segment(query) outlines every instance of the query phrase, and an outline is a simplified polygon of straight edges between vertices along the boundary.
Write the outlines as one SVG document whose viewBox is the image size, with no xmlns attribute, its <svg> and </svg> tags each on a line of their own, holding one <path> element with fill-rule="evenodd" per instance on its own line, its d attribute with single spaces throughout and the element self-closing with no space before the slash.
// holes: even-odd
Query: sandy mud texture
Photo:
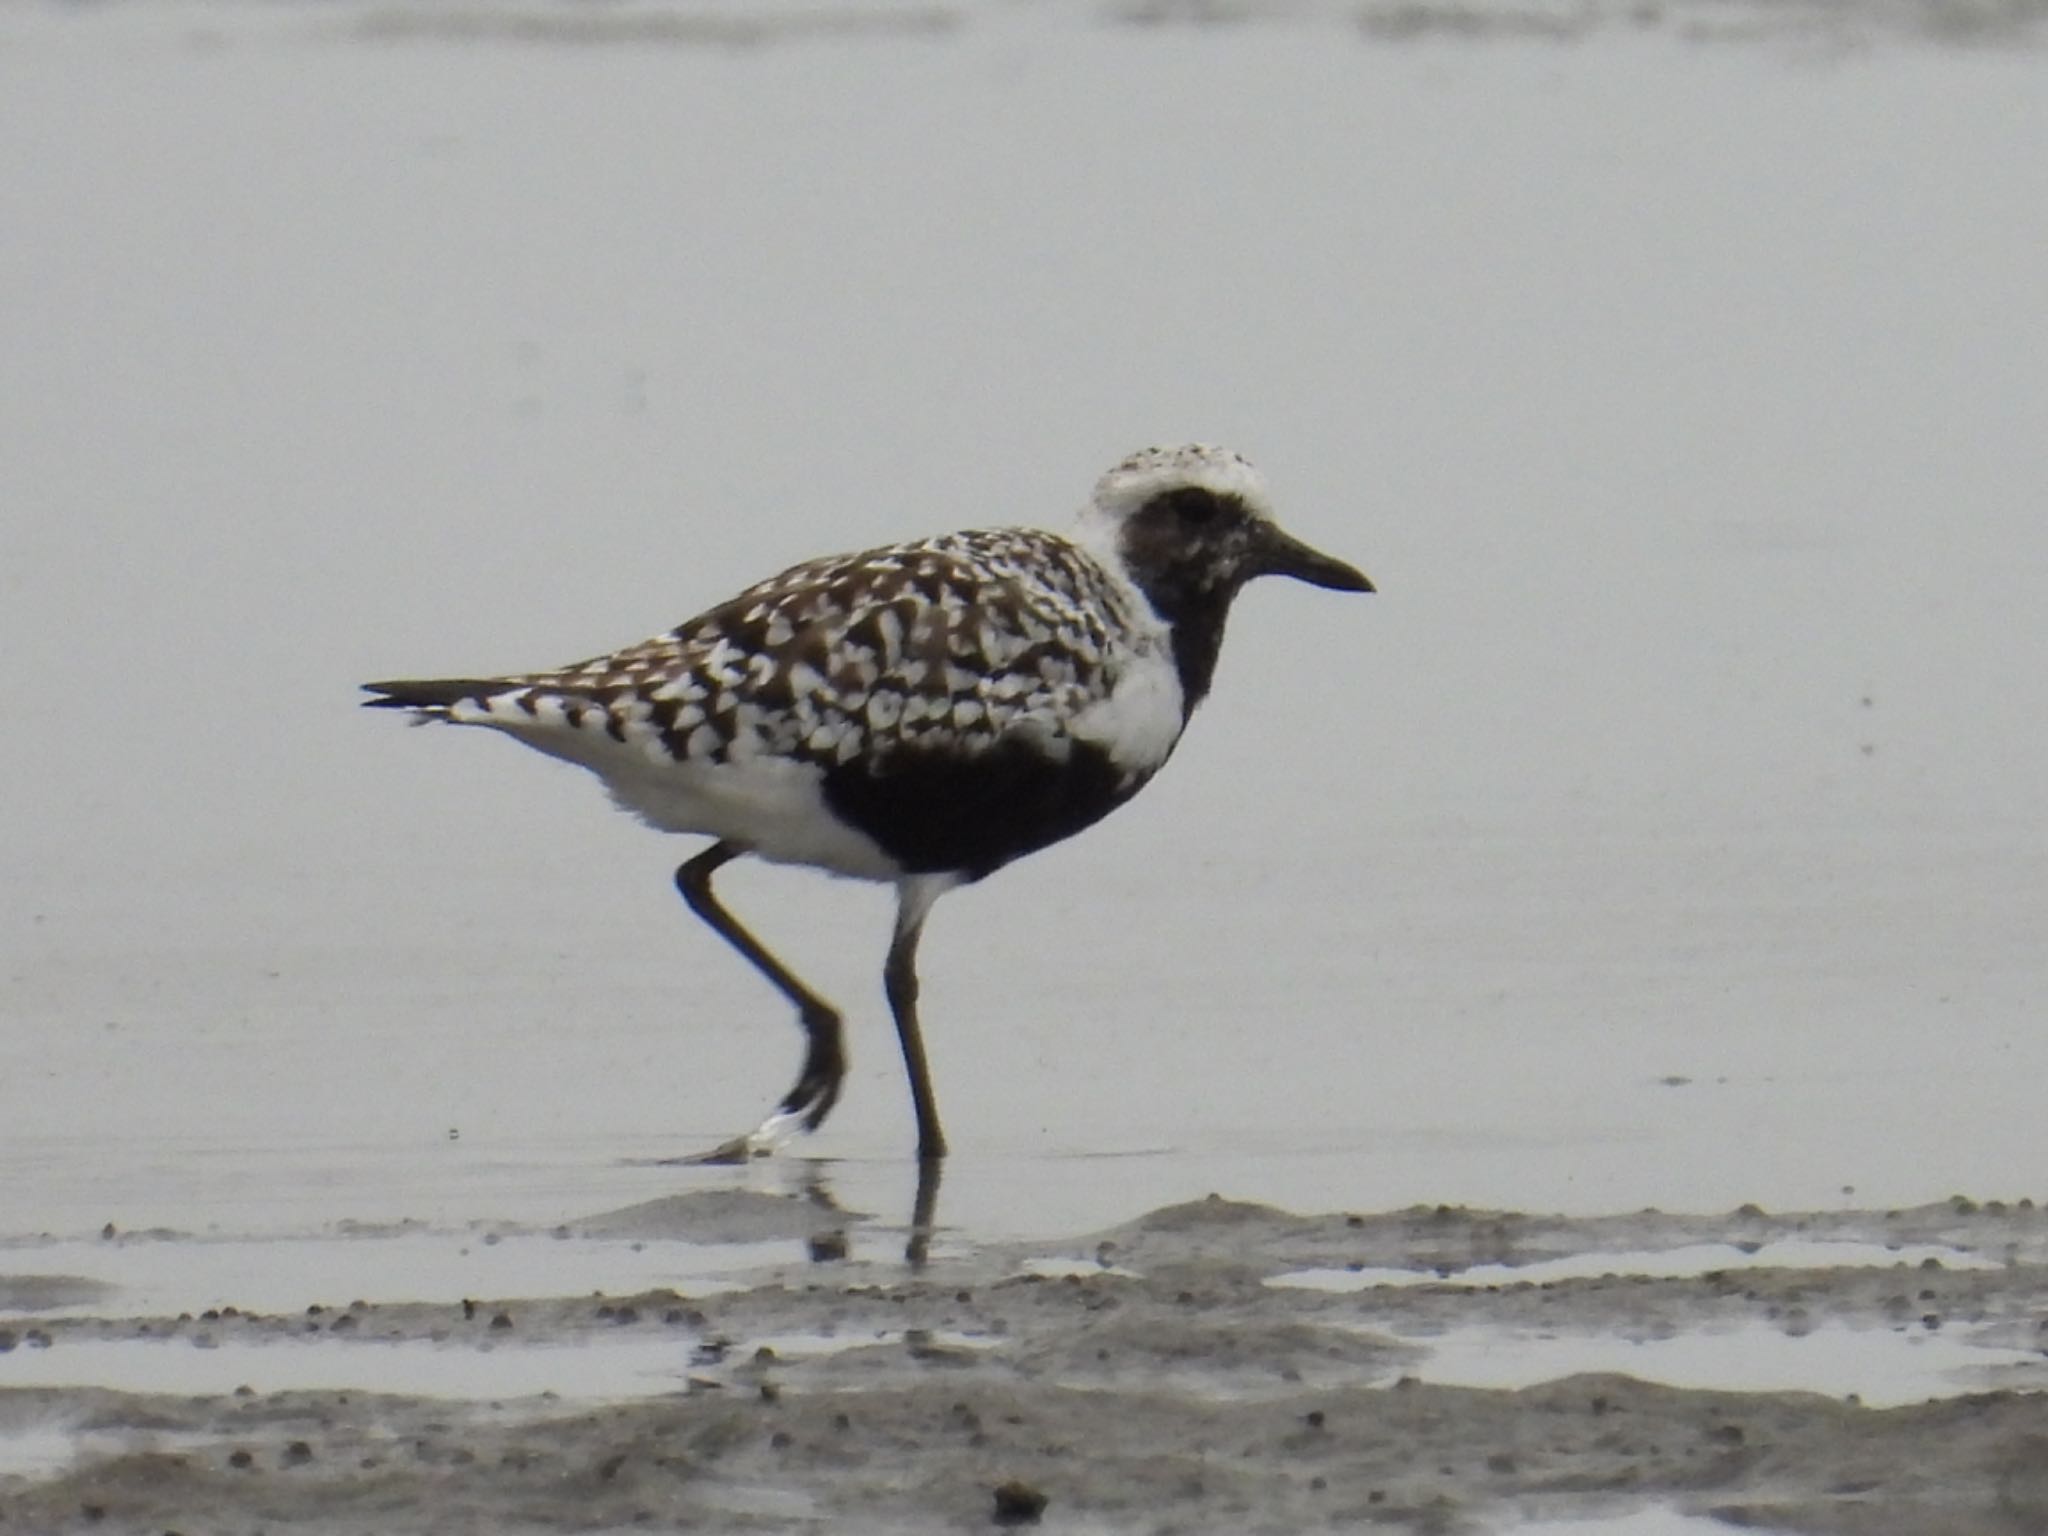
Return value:
<svg viewBox="0 0 2048 1536">
<path fill-rule="evenodd" d="M 92 1449 L 61 1468 L 0 1479 L 0 1532 L 354 1533 L 687 1530 L 1281 1532 L 1334 1528 L 1452 1533 L 1659 1508 L 1749 1528 L 1869 1536 L 2016 1536 L 2048 1528 L 2048 1378 L 2022 1361 L 2048 1343 L 2048 1225 L 2032 1206 L 1960 1201 L 1907 1211 L 1567 1220 L 1450 1209 L 1303 1217 L 1211 1197 L 1068 1243 L 936 1255 L 913 1269 L 882 1231 L 809 1242 L 812 1256 L 699 1294 L 359 1301 L 288 1315 L 122 1316 L 90 1287 L 0 1282 L 9 1351 L 123 1340 L 165 1350 L 235 1344 L 326 1350 L 563 1348 L 633 1341 L 671 1370 L 654 1395 L 476 1399 L 329 1390 L 187 1396 L 51 1386 L 0 1392 L 0 1431 L 59 1427 Z M 1498 1329 L 1505 1360 L 1523 1337 L 1660 1339 L 1762 1326 L 1794 1341 L 1818 1328 L 1860 1329 L 1875 1345 L 1945 1331 L 1999 1344 L 2006 1374 L 1984 1386 L 1886 1407 L 1803 1389 L 1708 1391 L 1611 1374 L 1574 1374 L 1513 1390 L 1430 1382 L 1430 1340 L 1455 1330 Z M 1903 1248 L 1934 1243 L 1982 1268 L 1925 1259 L 1836 1267 L 1732 1267 L 1671 1276 L 1624 1272 L 1458 1283 L 1471 1268 L 1727 1243 L 1731 1257 L 1791 1239 Z M 593 1220 L 588 1229 L 627 1242 L 703 1241 L 712 1205 L 686 1195 Z M 1349 1290 L 1269 1283 L 1302 1270 L 1404 1277 Z"/>
</svg>

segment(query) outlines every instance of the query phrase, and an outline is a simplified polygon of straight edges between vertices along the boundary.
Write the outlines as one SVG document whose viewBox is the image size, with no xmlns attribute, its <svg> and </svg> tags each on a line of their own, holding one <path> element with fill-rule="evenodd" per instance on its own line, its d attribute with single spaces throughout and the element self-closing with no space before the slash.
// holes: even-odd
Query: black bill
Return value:
<svg viewBox="0 0 2048 1536">
<path fill-rule="evenodd" d="M 1282 575 L 1328 589 L 1371 593 L 1376 590 L 1370 579 L 1356 568 L 1314 549 L 1277 528 L 1268 526 L 1263 532 L 1257 565 L 1257 574 Z"/>
</svg>

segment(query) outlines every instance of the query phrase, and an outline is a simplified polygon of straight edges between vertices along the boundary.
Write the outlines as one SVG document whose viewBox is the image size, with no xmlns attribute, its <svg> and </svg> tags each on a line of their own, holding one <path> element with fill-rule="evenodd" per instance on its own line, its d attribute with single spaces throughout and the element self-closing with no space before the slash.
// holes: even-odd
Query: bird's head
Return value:
<svg viewBox="0 0 2048 1536">
<path fill-rule="evenodd" d="M 1226 607 L 1245 582 L 1261 575 L 1281 575 L 1335 590 L 1371 592 L 1374 586 L 1362 572 L 1311 547 L 1281 530 L 1274 520 L 1263 477 L 1245 458 L 1229 450 L 1200 443 L 1168 448 L 1150 448 L 1132 455 L 1102 476 L 1081 519 L 1082 540 L 1111 555 L 1169 621 L 1188 608 Z"/>
</svg>

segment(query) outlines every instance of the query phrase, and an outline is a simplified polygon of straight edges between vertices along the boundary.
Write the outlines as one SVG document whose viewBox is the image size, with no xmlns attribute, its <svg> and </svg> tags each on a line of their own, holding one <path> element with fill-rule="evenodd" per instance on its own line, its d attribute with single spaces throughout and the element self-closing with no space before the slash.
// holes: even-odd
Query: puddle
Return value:
<svg viewBox="0 0 2048 1536">
<path fill-rule="evenodd" d="M 16 1349 L 0 1362 L 0 1387 L 93 1387 L 128 1392 L 185 1395 L 227 1394 L 245 1386 L 256 1392 L 331 1390 L 493 1401 L 551 1394 L 578 1400 L 649 1396 L 685 1388 L 696 1340 L 666 1337 L 651 1342 L 645 1337 L 541 1345 L 468 1345 L 415 1340 L 336 1343 L 224 1342 L 206 1348 L 187 1341 L 76 1340 L 45 1349 Z"/>
<path fill-rule="evenodd" d="M 776 1361 L 810 1360 L 869 1347 L 913 1344 L 905 1330 L 855 1330 L 840 1334 L 794 1332 L 754 1335 L 709 1359 L 701 1336 L 683 1331 L 541 1342 L 493 1341 L 479 1344 L 413 1339 L 230 1341 L 65 1339 L 48 1348 L 18 1347 L 0 1358 L 0 1388 L 89 1388 L 183 1396 L 220 1395 L 245 1387 L 259 1393 L 294 1391 L 351 1391 L 492 1403 L 543 1396 L 584 1402 L 636 1399 L 689 1390 L 691 1380 L 715 1382 L 737 1367 L 753 1368 L 757 1351 L 768 1348 Z M 991 1340 L 948 1330 L 916 1332 L 915 1349 L 982 1350 Z"/>
<path fill-rule="evenodd" d="M 44 1477 L 56 1474 L 77 1462 L 103 1456 L 112 1456 L 144 1450 L 162 1455 L 199 1451 L 217 1442 L 217 1437 L 203 1433 L 148 1430 L 90 1430 L 77 1428 L 73 1420 L 57 1417 L 11 1430 L 0 1429 L 0 1477 Z"/>
<path fill-rule="evenodd" d="M 0 1476 L 42 1476 L 63 1467 L 87 1449 L 85 1438 L 60 1421 L 0 1430 Z"/>
<path fill-rule="evenodd" d="M 1696 1278 L 1714 1272 L 1745 1269 L 1916 1268 L 1931 1265 L 1952 1270 L 2001 1268 L 2000 1261 L 1943 1245 L 1911 1245 L 1894 1248 L 1872 1243 L 1794 1239 L 1764 1244 L 1755 1248 L 1722 1243 L 1699 1243 L 1661 1250 L 1605 1250 L 1518 1265 L 1486 1264 L 1452 1272 L 1383 1267 L 1301 1269 L 1273 1277 L 1268 1284 L 1332 1292 L 1359 1291 L 1383 1287 L 1430 1285 L 1474 1287 L 1549 1283 L 1614 1275 L 1667 1279 Z"/>
<path fill-rule="evenodd" d="M 1433 1384 L 1514 1390 L 1583 1373 L 1618 1373 L 1683 1389 L 1735 1392 L 1809 1392 L 1858 1400 L 1872 1408 L 1893 1407 L 1997 1387 L 2040 1388 L 2048 1385 L 2048 1359 L 2037 1352 L 1976 1345 L 1949 1332 L 1823 1327 L 1797 1337 L 1762 1324 L 1636 1342 L 1612 1337 L 1543 1337 L 1475 1327 L 1408 1341 L 1431 1351 L 1409 1374 Z"/>
<path fill-rule="evenodd" d="M 53 1295 L 61 1294 L 60 1278 L 84 1277 L 103 1282 L 112 1290 L 68 1305 L 14 1308 L 41 1317 L 105 1315 L 168 1316 L 228 1306 L 255 1313 L 297 1312 L 310 1304 L 343 1305 L 358 1297 L 387 1302 L 637 1293 L 666 1288 L 700 1296 L 740 1288 L 761 1270 L 807 1262 L 806 1245 L 794 1240 L 723 1244 L 554 1238 L 540 1233 L 501 1237 L 475 1233 L 411 1232 L 387 1236 L 351 1234 L 285 1238 L 69 1241 L 0 1253 L 0 1274 L 10 1280 L 43 1280 Z"/>
</svg>

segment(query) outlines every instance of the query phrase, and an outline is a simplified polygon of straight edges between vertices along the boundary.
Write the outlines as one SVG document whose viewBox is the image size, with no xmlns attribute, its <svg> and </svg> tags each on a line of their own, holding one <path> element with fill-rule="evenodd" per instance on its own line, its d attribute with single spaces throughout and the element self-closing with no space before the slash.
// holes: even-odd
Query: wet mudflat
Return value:
<svg viewBox="0 0 2048 1536">
<path fill-rule="evenodd" d="M 817 6 L 0 6 L 0 276 L 12 296 L 0 356 L 0 640 L 24 700 L 0 750 L 0 1532 L 962 1531 L 1006 1519 L 1060 1531 L 1780 1531 L 2033 1536 L 2048 1527 L 2043 1191 L 2048 1067 L 2048 670 L 2038 666 L 2048 419 L 2048 126 L 2038 3 Z M 669 847 L 545 764 L 355 714 L 359 678 L 550 664 L 654 631 L 799 558 L 970 524 L 1063 521 L 1101 465 L 1147 441 L 1195 435 L 1249 451 L 1295 529 L 1375 574 L 1369 608 L 1247 594 L 1205 711 L 1158 785 L 1095 831 L 948 902 L 926 946 L 927 1034 L 957 1156 L 920 1240 L 900 1076 L 877 988 L 887 900 L 790 871 L 733 869 L 732 904 L 850 1016 L 855 1075 L 822 1137 L 745 1171 L 654 1166 L 754 1123 L 795 1062 L 781 1007 L 674 903 Z"/>
<path fill-rule="evenodd" d="M 1036 1518 L 1052 1531 L 1283 1531 L 1343 1526 L 1422 1531 L 1752 1528 L 1815 1532 L 2028 1532 L 2048 1520 L 2048 1218 L 2030 1204 L 1951 1202 L 1909 1210 L 1553 1218 L 1447 1208 L 1305 1216 L 1211 1196 L 1076 1239 L 968 1248 L 940 1228 L 923 1263 L 905 1262 L 906 1231 L 799 1196 L 705 1189 L 549 1229 L 336 1232 L 326 1242 L 391 1257 L 434 1243 L 497 1250 L 508 1277 L 566 1247 L 586 1275 L 695 1277 L 628 1290 L 284 1297 L 258 1279 L 260 1246 L 163 1234 L 104 1234 L 93 1246 L 11 1243 L 0 1266 L 0 1508 L 17 1531 L 543 1531 L 634 1529 L 953 1531 Z M 165 1247 L 216 1250 L 218 1273 L 189 1294 L 233 1296 L 238 1273 L 262 1303 L 137 1312 L 122 1306 L 123 1280 Z"/>
</svg>

